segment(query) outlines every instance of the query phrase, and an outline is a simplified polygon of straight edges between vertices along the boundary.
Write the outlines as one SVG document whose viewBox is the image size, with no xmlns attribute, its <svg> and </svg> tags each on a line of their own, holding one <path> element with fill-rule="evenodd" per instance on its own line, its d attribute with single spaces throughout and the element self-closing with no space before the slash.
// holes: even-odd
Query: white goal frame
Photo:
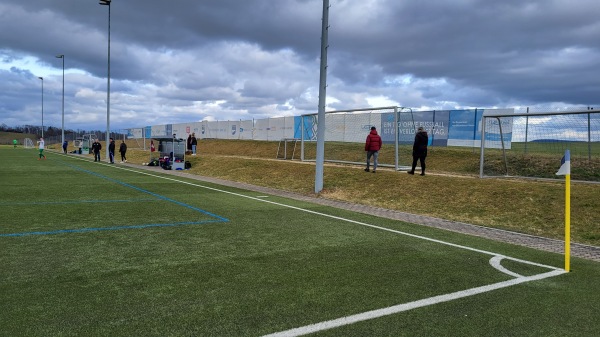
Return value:
<svg viewBox="0 0 600 337">
<path fill-rule="evenodd" d="M 401 126 L 400 114 L 405 113 L 410 114 L 410 123 L 416 131 L 414 124 L 413 112 L 411 108 L 395 106 L 388 106 L 386 107 L 381 107 L 341 110 L 334 110 L 325 112 L 326 115 L 335 114 L 347 114 L 372 112 L 374 113 L 386 111 L 394 113 L 394 144 L 394 164 L 379 163 L 378 166 L 383 167 L 392 167 L 397 171 L 410 169 L 410 166 L 399 166 L 399 130 Z M 301 115 L 302 121 L 301 120 L 300 155 L 300 161 L 315 161 L 310 159 L 305 159 L 305 143 L 312 140 L 306 139 L 307 130 L 305 128 L 305 119 L 309 118 L 318 119 L 318 114 L 316 113 Z M 336 160 L 326 159 L 323 161 L 327 162 L 349 164 L 364 165 L 365 161 L 358 162 L 354 161 Z M 365 130 L 365 134 L 360 137 L 366 137 L 368 130 Z M 378 132 L 381 132 L 380 128 L 378 127 Z M 326 128 L 331 126 L 327 124 Z"/>
<path fill-rule="evenodd" d="M 31 138 L 25 138 L 23 142 L 23 147 L 27 149 L 34 148 L 35 146 Z"/>
<path fill-rule="evenodd" d="M 553 112 L 504 113 L 501 113 L 492 111 L 484 113 L 479 126 L 481 130 L 480 157 L 480 169 L 479 174 L 480 178 L 491 177 L 484 174 L 485 150 L 492 148 L 501 149 L 504 168 L 504 176 L 509 178 L 507 154 L 507 150 L 511 150 L 511 143 L 506 141 L 505 134 L 512 133 L 512 137 L 515 137 L 513 121 L 517 118 L 525 118 L 524 138 L 518 142 L 524 142 L 524 150 L 527 154 L 528 144 L 532 144 L 534 140 L 528 139 L 530 131 L 527 130 L 534 125 L 530 120 L 532 118 L 546 117 L 550 119 L 553 117 L 561 118 L 572 115 L 583 115 L 587 114 L 587 130 L 583 132 L 574 133 L 570 136 L 559 136 L 563 139 L 553 139 L 553 137 L 546 139 L 546 143 L 559 144 L 568 149 L 573 143 L 587 143 L 587 150 L 585 155 L 580 155 L 580 157 L 587 157 L 588 160 L 592 161 L 592 144 L 600 142 L 600 129 L 596 128 L 600 119 L 600 111 L 592 110 L 581 110 L 577 111 Z M 499 134 L 499 139 L 490 140 L 490 128 L 494 128 L 494 133 Z M 511 123 L 501 122 L 502 117 L 503 119 L 511 118 Z M 568 131 L 557 127 L 551 131 Z M 585 117 L 581 116 L 576 120 L 585 122 Z M 585 141 L 581 136 L 585 133 Z M 510 128 L 510 130 L 505 130 L 502 128 Z M 490 120 L 496 120 L 492 124 Z M 519 138 L 523 138 L 522 133 Z M 560 165 L 557 164 L 557 170 Z M 516 177 L 525 177 L 517 175 Z"/>
</svg>

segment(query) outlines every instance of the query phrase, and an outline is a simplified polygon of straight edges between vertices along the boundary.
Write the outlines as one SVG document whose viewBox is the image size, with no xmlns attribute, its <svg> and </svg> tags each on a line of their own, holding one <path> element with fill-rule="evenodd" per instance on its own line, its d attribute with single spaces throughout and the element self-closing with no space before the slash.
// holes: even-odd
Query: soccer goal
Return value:
<svg viewBox="0 0 600 337">
<path fill-rule="evenodd" d="M 25 138 L 23 143 L 24 148 L 29 149 L 33 148 L 35 147 L 33 141 L 29 138 Z"/>
<path fill-rule="evenodd" d="M 574 179 L 583 180 L 600 181 L 597 170 L 600 165 L 600 111 L 588 110 L 586 111 L 521 113 L 510 114 L 484 113 L 479 126 L 481 130 L 480 177 L 518 177 L 541 178 L 557 178 L 555 174 L 566 149 L 570 149 L 571 159 L 572 175 Z"/>
<path fill-rule="evenodd" d="M 329 111 L 325 113 L 325 142 L 324 161 L 333 163 L 348 164 L 365 164 L 366 160 L 364 148 L 364 144 L 372 126 L 375 126 L 384 143 L 379 155 L 379 166 L 393 168 L 397 170 L 404 170 L 410 167 L 412 158 L 408 147 L 412 148 L 416 128 L 413 116 L 412 109 L 393 106 L 361 109 Z M 301 115 L 301 129 L 300 160 L 305 161 L 316 161 L 316 155 L 318 114 L 313 114 Z"/>
</svg>

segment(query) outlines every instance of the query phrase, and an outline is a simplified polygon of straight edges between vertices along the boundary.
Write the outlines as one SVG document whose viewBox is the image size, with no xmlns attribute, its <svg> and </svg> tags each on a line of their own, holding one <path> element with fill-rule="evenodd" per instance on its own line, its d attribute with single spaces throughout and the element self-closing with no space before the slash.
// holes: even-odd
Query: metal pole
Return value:
<svg viewBox="0 0 600 337">
<path fill-rule="evenodd" d="M 64 65 L 65 55 L 63 54 L 59 54 L 61 55 L 57 55 L 56 58 L 61 58 L 62 60 L 62 126 L 61 124 L 62 133 L 61 146 L 63 142 L 64 144 L 64 87 L 65 89 L 64 82 L 64 69 L 65 69 Z"/>
<path fill-rule="evenodd" d="M 485 146 L 485 142 L 486 120 L 485 116 L 482 113 L 481 120 L 481 130 L 480 151 L 480 167 L 479 178 L 483 178 L 484 157 Z M 475 127 L 476 129 L 476 125 L 475 123 Z"/>
<path fill-rule="evenodd" d="M 526 116 L 526 120 L 525 135 L 525 154 L 529 153 L 528 152 L 528 125 L 529 127 L 528 120 L 529 116 Z M 526 112 L 528 115 L 529 111 L 529 107 L 528 106 Z"/>
<path fill-rule="evenodd" d="M 588 160 L 591 161 L 591 117 L 589 112 L 587 116 L 588 118 Z"/>
<path fill-rule="evenodd" d="M 399 114 L 398 107 L 394 107 L 394 139 L 395 137 L 394 143 L 395 159 L 394 170 L 398 172 L 399 157 L 398 153 L 399 147 L 399 126 L 400 128 L 399 121 Z"/>
<path fill-rule="evenodd" d="M 500 117 L 496 117 L 499 127 L 501 143 L 503 156 L 505 169 L 505 176 L 508 176 L 508 167 L 507 162 L 506 151 L 504 141 L 504 137 L 502 127 L 502 123 L 500 119 Z"/>
<path fill-rule="evenodd" d="M 110 34 L 111 28 L 110 30 L 111 8 L 111 0 L 100 0 L 99 4 L 108 6 L 108 56 L 107 79 L 107 115 L 106 138 L 106 157 L 108 161 L 110 161 L 109 154 L 110 125 L 110 53 Z"/>
<path fill-rule="evenodd" d="M 42 130 L 41 135 L 42 133 L 42 139 L 44 136 L 44 86 L 43 77 L 38 77 L 41 81 L 42 84 L 41 89 L 42 90 L 41 95 L 41 108 L 42 126 Z"/>
<path fill-rule="evenodd" d="M 327 60 L 328 36 L 328 26 L 329 0 L 323 0 L 322 34 L 321 43 L 320 77 L 319 92 L 319 98 L 317 128 L 317 152 L 315 178 L 315 193 L 319 193 L 323 188 L 324 158 L 325 119 L 326 92 Z"/>
<path fill-rule="evenodd" d="M 64 83 L 65 77 L 64 75 L 65 69 L 64 63 L 65 59 L 64 55 L 62 55 L 62 65 L 63 69 L 62 80 L 62 104 L 61 133 L 61 147 L 64 142 L 64 97 L 65 87 Z"/>
</svg>

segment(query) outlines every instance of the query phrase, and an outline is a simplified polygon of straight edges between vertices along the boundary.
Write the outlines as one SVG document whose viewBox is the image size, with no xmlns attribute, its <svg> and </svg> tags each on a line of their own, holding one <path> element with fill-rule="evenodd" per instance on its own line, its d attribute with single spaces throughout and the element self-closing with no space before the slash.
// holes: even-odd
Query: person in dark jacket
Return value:
<svg viewBox="0 0 600 337">
<path fill-rule="evenodd" d="M 92 151 L 94 154 L 94 161 L 96 162 L 101 160 L 100 157 L 100 152 L 102 148 L 102 146 L 98 141 L 96 138 L 93 144 L 92 142 Z"/>
<path fill-rule="evenodd" d="M 412 156 L 413 156 L 412 169 L 406 173 L 413 175 L 416 167 L 417 161 L 420 161 L 421 171 L 421 176 L 425 176 L 425 167 L 426 169 L 425 159 L 427 156 L 427 151 L 428 141 L 429 141 L 427 132 L 425 131 L 423 127 L 419 127 L 414 140 Z"/>
<path fill-rule="evenodd" d="M 187 140 L 187 148 L 186 146 L 187 151 L 192 152 L 192 136 L 193 135 L 189 134 Z"/>
<path fill-rule="evenodd" d="M 65 140 L 62 145 L 63 151 L 66 154 L 67 153 L 68 141 Z"/>
<path fill-rule="evenodd" d="M 373 173 L 375 173 L 378 165 L 378 153 L 381 148 L 382 144 L 381 138 L 378 134 L 375 126 L 372 126 L 369 134 L 366 139 L 365 150 L 367 153 L 366 167 L 365 172 L 369 172 L 370 162 L 371 157 L 373 157 Z"/>
<path fill-rule="evenodd" d="M 196 155 L 197 145 L 197 140 L 195 136 L 195 133 L 192 133 L 191 137 L 192 155 L 194 156 Z"/>
<path fill-rule="evenodd" d="M 114 164 L 115 145 L 114 139 L 112 138 L 110 138 L 109 151 L 109 155 L 110 163 L 113 164 Z"/>
<path fill-rule="evenodd" d="M 121 155 L 121 163 L 127 162 L 126 156 L 127 146 L 124 141 L 123 139 L 121 145 L 120 143 L 120 147 L 119 151 Z"/>
</svg>

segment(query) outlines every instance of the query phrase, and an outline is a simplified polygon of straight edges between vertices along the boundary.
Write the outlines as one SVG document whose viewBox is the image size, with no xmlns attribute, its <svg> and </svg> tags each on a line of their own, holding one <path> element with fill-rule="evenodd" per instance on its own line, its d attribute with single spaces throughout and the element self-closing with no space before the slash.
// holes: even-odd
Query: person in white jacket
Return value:
<svg viewBox="0 0 600 337">
<path fill-rule="evenodd" d="M 40 140 L 36 142 L 39 144 L 39 156 L 38 160 L 41 160 L 43 158 L 45 161 L 46 157 L 43 153 L 45 147 L 45 143 L 43 137 L 40 137 Z"/>
</svg>

